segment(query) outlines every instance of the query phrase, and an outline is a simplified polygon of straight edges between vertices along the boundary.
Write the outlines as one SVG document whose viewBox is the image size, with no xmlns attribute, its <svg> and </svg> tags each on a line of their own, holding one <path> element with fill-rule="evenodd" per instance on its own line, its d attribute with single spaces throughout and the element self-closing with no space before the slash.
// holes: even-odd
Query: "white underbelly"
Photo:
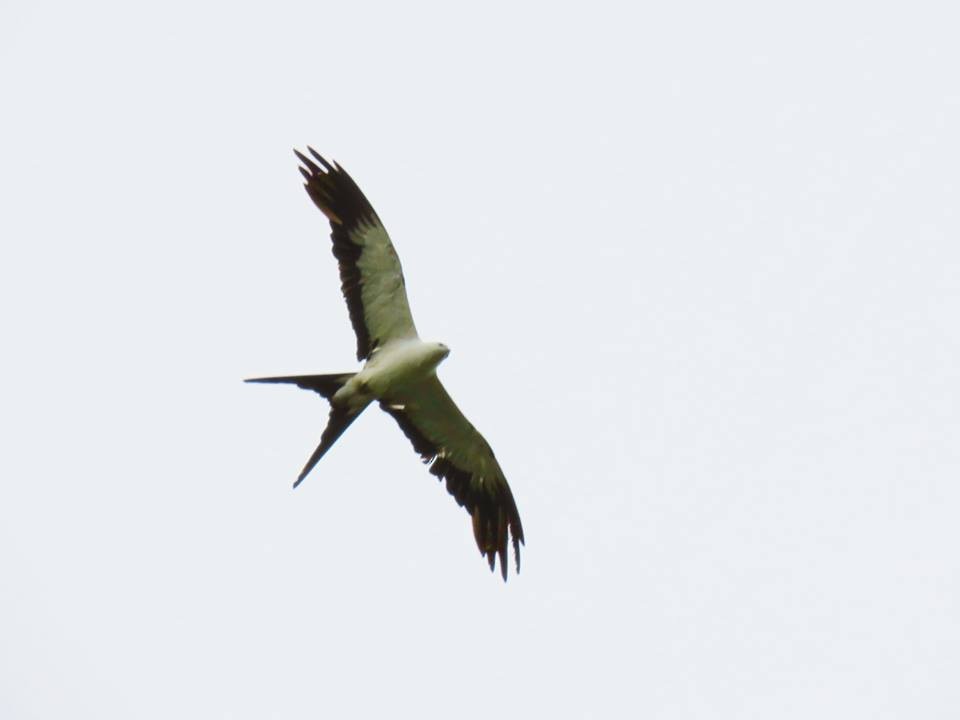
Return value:
<svg viewBox="0 0 960 720">
<path fill-rule="evenodd" d="M 382 399 L 390 395 L 391 391 L 427 377 L 433 373 L 441 358 L 436 356 L 434 345 L 417 340 L 407 340 L 379 349 L 355 378 L 360 386 L 378 399 Z"/>
</svg>

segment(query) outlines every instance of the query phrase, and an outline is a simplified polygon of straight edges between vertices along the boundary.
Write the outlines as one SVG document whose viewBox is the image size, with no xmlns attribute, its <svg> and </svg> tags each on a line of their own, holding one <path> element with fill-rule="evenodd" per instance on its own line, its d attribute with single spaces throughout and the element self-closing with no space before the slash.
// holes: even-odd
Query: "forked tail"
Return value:
<svg viewBox="0 0 960 720">
<path fill-rule="evenodd" d="M 330 412 L 327 426 L 322 434 L 319 444 L 300 473 L 293 487 L 296 488 L 305 478 L 317 463 L 356 418 L 362 413 L 366 405 L 352 408 L 333 404 L 332 399 L 336 392 L 353 377 L 355 373 L 275 377 L 257 378 L 249 379 L 244 382 L 283 384 L 294 384 L 301 388 L 316 392 L 331 402 Z"/>
<path fill-rule="evenodd" d="M 294 384 L 301 388 L 311 390 L 318 393 L 328 400 L 357 373 L 342 373 L 336 374 L 272 377 L 246 379 L 245 382 L 283 384 Z"/>
</svg>

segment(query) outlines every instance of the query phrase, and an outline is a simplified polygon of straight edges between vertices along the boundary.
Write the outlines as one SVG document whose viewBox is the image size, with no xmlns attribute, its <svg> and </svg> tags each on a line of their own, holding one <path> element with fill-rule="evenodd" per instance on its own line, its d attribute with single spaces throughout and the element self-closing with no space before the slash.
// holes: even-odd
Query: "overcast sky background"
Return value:
<svg viewBox="0 0 960 720">
<path fill-rule="evenodd" d="M 0 317 L 4 345 L 0 361 L 0 714 L 5 718 L 663 718 L 953 718 L 960 704 L 960 487 L 960 214 L 960 47 L 952 4 L 693 2 L 647 7 L 613 3 L 556 4 L 276 3 L 268 10 L 232 3 L 6 3 L 0 8 Z M 368 410 L 296 492 L 290 487 L 325 425 L 326 403 L 299 389 L 242 385 L 244 376 L 354 370 L 354 343 L 324 220 L 304 194 L 291 147 L 309 144 L 344 164 L 370 198 L 396 242 L 420 333 L 453 348 L 439 373 L 462 409 L 493 445 L 515 492 L 527 537 L 522 572 L 504 585 L 477 554 L 467 517 L 423 466 L 390 417 Z"/>
</svg>

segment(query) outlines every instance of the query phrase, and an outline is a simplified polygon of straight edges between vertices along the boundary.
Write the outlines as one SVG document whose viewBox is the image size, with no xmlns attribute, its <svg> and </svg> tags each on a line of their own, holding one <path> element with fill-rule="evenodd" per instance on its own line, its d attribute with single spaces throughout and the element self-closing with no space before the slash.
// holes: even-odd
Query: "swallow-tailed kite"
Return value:
<svg viewBox="0 0 960 720">
<path fill-rule="evenodd" d="M 436 375 L 436 368 L 450 353 L 444 344 L 419 340 L 406 295 L 400 262 L 390 239 L 374 209 L 353 180 L 343 169 L 308 148 L 313 159 L 295 150 L 308 195 L 330 222 L 333 253 L 338 262 L 342 290 L 357 339 L 357 358 L 365 363 L 359 373 L 257 378 L 247 382 L 289 383 L 318 393 L 330 402 L 329 420 L 318 445 L 298 477 L 295 488 L 348 427 L 373 400 L 395 419 L 433 474 L 446 482 L 447 490 L 471 516 L 476 543 L 493 571 L 499 555 L 502 577 L 507 578 L 507 535 L 511 535 L 518 572 L 520 563 L 519 546 L 524 540 L 519 513 L 508 483 L 488 443 L 459 410 Z"/>
</svg>

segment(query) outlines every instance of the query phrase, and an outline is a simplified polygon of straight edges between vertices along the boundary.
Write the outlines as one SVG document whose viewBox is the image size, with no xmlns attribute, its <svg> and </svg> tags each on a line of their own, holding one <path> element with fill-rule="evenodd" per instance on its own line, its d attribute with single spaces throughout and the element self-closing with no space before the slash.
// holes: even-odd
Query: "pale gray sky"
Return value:
<svg viewBox="0 0 960 720">
<path fill-rule="evenodd" d="M 631 4 L 276 3 L 270 7 L 231 3 L 7 2 L 0 8 L 0 325 L 3 329 L 0 480 L 0 714 L 5 718 L 539 718 L 953 718 L 960 703 L 960 486 L 960 134 L 958 14 L 950 3 L 683 3 L 644 8 Z M 291 147 L 310 144 L 344 164 L 368 195 L 396 241 L 420 333 L 453 349 L 440 374 L 461 407 L 492 443 L 514 489 L 527 537 L 522 573 L 504 585 L 478 557 L 466 515 L 426 471 L 390 417 L 366 412 L 297 492 L 289 487 L 322 431 L 327 405 L 310 392 L 241 384 L 250 375 L 353 370 L 354 344 L 323 219 L 303 192 Z"/>
</svg>

